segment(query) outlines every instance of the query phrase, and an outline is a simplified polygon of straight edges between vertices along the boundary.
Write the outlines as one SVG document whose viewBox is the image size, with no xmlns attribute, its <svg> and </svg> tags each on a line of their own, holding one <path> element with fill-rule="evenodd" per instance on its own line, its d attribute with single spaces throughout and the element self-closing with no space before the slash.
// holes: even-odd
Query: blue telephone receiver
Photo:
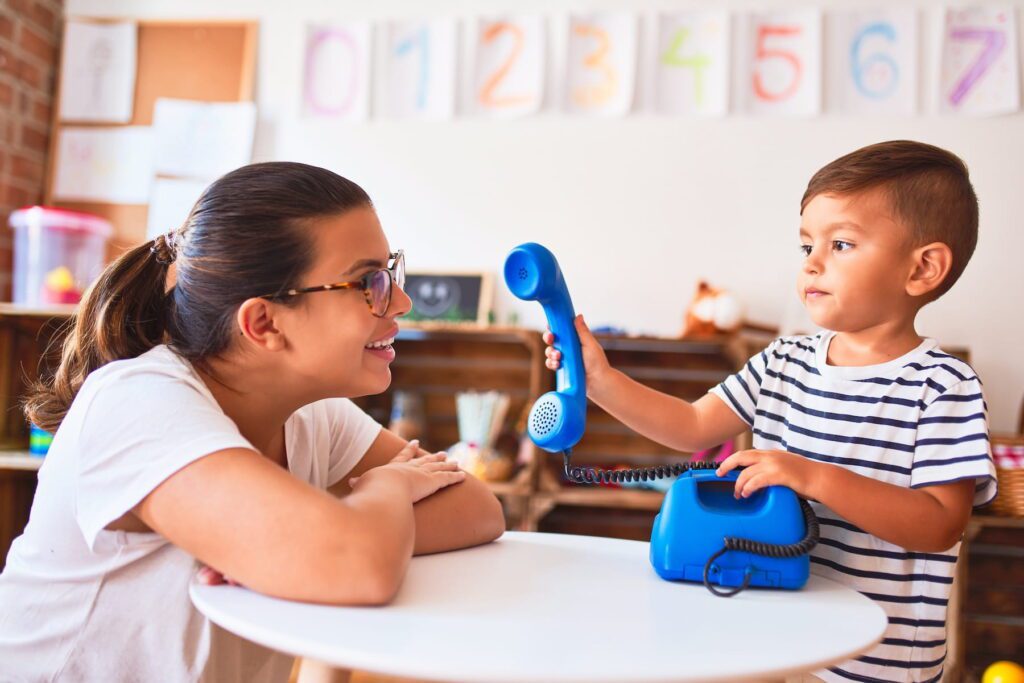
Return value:
<svg viewBox="0 0 1024 683">
<path fill-rule="evenodd" d="M 575 312 L 566 284 L 555 256 L 548 249 L 537 243 L 525 243 L 513 249 L 507 257 L 504 266 L 505 282 L 512 293 L 522 300 L 539 302 L 543 307 L 549 327 L 555 336 L 554 347 L 562 353 L 561 366 L 556 373 L 556 391 L 549 392 L 540 397 L 533 406 L 528 419 L 527 432 L 533 442 L 542 449 L 553 453 L 569 451 L 580 441 L 585 430 L 586 400 L 586 382 L 580 342 L 574 324 Z"/>
</svg>

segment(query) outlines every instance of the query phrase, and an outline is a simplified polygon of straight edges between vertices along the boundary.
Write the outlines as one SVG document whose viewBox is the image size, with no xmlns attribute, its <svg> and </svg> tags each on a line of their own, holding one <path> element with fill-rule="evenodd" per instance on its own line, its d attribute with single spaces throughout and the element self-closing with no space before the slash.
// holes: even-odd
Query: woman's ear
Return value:
<svg viewBox="0 0 1024 683">
<path fill-rule="evenodd" d="M 267 351 L 278 351 L 284 349 L 286 345 L 285 337 L 279 327 L 275 318 L 277 307 L 273 302 L 260 298 L 251 298 L 242 303 L 236 315 L 236 320 L 242 337 L 247 341 Z"/>
<path fill-rule="evenodd" d="M 952 265 L 952 251 L 947 244 L 940 242 L 934 242 L 918 248 L 913 251 L 913 269 L 907 281 L 906 290 L 910 296 L 921 296 L 926 295 L 938 288 L 948 275 Z"/>
</svg>

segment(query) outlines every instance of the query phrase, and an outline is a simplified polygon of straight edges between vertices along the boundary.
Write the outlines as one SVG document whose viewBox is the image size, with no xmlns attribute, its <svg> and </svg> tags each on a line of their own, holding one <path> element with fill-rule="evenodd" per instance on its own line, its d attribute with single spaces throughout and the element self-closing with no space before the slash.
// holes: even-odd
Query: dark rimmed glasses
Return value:
<svg viewBox="0 0 1024 683">
<path fill-rule="evenodd" d="M 278 294 L 264 295 L 259 298 L 272 300 L 287 298 L 315 292 L 351 289 L 361 289 L 373 315 L 377 317 L 385 317 L 390 306 L 394 286 L 404 289 L 405 279 L 405 262 L 403 249 L 389 254 L 389 266 L 367 273 L 358 280 L 345 282 L 333 283 L 317 286 L 287 290 Z"/>
</svg>

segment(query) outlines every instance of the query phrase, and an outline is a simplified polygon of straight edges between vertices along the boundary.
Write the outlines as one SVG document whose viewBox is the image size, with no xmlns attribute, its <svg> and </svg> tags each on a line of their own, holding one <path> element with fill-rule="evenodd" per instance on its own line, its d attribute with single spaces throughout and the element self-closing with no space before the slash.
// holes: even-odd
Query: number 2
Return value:
<svg viewBox="0 0 1024 683">
<path fill-rule="evenodd" d="M 495 94 L 496 89 L 507 75 L 523 50 L 525 39 L 523 30 L 519 27 L 506 22 L 497 22 L 487 27 L 483 35 L 484 43 L 493 43 L 502 33 L 509 33 L 513 40 L 513 47 L 506 59 L 485 82 L 479 94 L 479 102 L 486 107 L 499 108 L 513 106 L 529 102 L 532 98 L 527 95 L 512 95 L 500 96 Z"/>
</svg>

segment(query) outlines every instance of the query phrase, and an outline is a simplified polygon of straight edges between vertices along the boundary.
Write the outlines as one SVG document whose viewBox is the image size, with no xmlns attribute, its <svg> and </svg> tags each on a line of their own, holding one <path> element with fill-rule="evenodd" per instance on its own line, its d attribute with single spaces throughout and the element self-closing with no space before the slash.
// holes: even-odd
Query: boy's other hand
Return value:
<svg viewBox="0 0 1024 683">
<path fill-rule="evenodd" d="M 582 315 L 577 315 L 574 321 L 575 327 L 580 339 L 583 360 L 588 386 L 588 394 L 593 385 L 597 383 L 610 366 L 605 352 L 589 329 Z M 556 339 L 553 333 L 549 330 L 543 334 L 543 339 L 547 347 L 545 351 L 547 367 L 552 370 L 558 370 L 561 364 L 562 353 L 553 347 Z"/>
<path fill-rule="evenodd" d="M 732 454 L 721 463 L 715 473 L 720 477 L 739 466 L 746 468 L 739 475 L 734 488 L 734 498 L 747 498 L 760 489 L 775 485 L 787 486 L 803 498 L 813 498 L 810 490 L 821 464 L 799 455 L 785 451 L 769 450 L 744 450 Z"/>
</svg>

